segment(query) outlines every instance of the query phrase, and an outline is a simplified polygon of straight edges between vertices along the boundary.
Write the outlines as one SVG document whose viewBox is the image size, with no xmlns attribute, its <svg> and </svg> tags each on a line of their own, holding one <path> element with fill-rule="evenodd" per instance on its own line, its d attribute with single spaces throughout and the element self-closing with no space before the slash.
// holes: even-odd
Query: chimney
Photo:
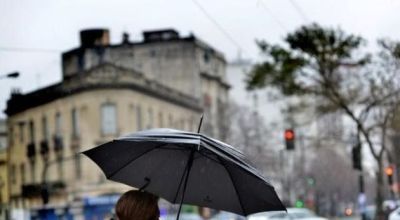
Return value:
<svg viewBox="0 0 400 220">
<path fill-rule="evenodd" d="M 126 32 L 124 32 L 122 36 L 122 44 L 129 44 L 130 42 L 129 38 L 129 34 Z"/>
<path fill-rule="evenodd" d="M 86 29 L 81 31 L 80 33 L 81 47 L 89 47 L 104 46 L 108 46 L 110 42 L 109 30 L 108 29 L 104 29 L 98 28 L 100 29 Z"/>
<path fill-rule="evenodd" d="M 144 41 L 147 42 L 153 42 L 166 41 L 179 39 L 179 34 L 176 30 L 172 29 L 163 29 L 159 30 L 147 31 L 143 32 Z"/>
</svg>

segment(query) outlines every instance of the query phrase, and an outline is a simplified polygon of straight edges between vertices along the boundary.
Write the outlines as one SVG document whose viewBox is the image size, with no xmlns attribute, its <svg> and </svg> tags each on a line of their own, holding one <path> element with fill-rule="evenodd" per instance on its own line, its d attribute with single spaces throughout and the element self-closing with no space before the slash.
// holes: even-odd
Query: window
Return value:
<svg viewBox="0 0 400 220">
<path fill-rule="evenodd" d="M 170 113 L 168 118 L 169 122 L 169 127 L 173 128 L 173 117 Z"/>
<path fill-rule="evenodd" d="M 19 129 L 19 139 L 22 144 L 24 141 L 24 127 L 25 123 L 24 122 L 20 122 L 18 123 Z"/>
<path fill-rule="evenodd" d="M 137 121 L 136 119 L 137 123 L 137 130 L 142 130 L 142 121 L 141 112 L 141 108 L 138 104 L 137 106 L 136 117 Z"/>
<path fill-rule="evenodd" d="M 78 122 L 79 124 L 78 117 L 78 110 L 77 112 L 76 108 L 73 108 L 71 112 L 72 132 L 72 136 L 75 138 L 79 136 L 79 126 Z"/>
<path fill-rule="evenodd" d="M 163 115 L 162 112 L 159 112 L 159 127 L 162 127 L 160 128 L 164 127 L 163 119 Z"/>
<path fill-rule="evenodd" d="M 29 123 L 29 132 L 30 142 L 33 143 L 34 143 L 35 139 L 35 134 L 34 123 L 32 119 Z"/>
<path fill-rule="evenodd" d="M 62 181 L 64 176 L 63 167 L 64 167 L 63 165 L 64 163 L 62 159 L 59 159 L 57 163 L 57 170 L 58 176 L 60 181 Z"/>
<path fill-rule="evenodd" d="M 117 129 L 116 120 L 117 117 L 116 112 L 116 108 L 115 104 L 107 103 L 108 104 L 103 104 L 101 108 L 101 116 L 102 130 L 102 134 L 105 135 L 113 135 L 117 133 Z"/>
<path fill-rule="evenodd" d="M 33 161 L 31 161 L 30 166 L 31 182 L 34 183 L 36 182 L 35 169 L 36 163 Z"/>
<path fill-rule="evenodd" d="M 47 120 L 46 116 L 43 116 L 42 119 L 42 130 L 43 140 L 48 140 L 48 129 Z"/>
<path fill-rule="evenodd" d="M 194 123 L 194 119 L 193 118 L 195 117 L 191 116 L 189 122 L 189 131 L 193 131 L 191 132 L 195 131 Z"/>
<path fill-rule="evenodd" d="M 75 154 L 74 158 L 75 162 L 75 174 L 77 179 L 80 179 L 82 175 L 80 174 L 82 173 L 81 170 L 81 159 L 80 154 Z"/>
<path fill-rule="evenodd" d="M 62 133 L 62 118 L 60 113 L 58 112 L 57 111 L 55 118 L 55 135 L 58 137 L 60 137 Z"/>
<path fill-rule="evenodd" d="M 25 164 L 23 163 L 21 164 L 20 165 L 20 170 L 21 180 L 21 184 L 25 184 L 26 182 L 26 178 L 25 174 L 26 176 L 25 168 Z"/>
<path fill-rule="evenodd" d="M 147 129 L 149 129 L 153 127 L 153 112 L 151 108 L 149 108 L 148 111 L 148 122 Z"/>
<path fill-rule="evenodd" d="M 10 169 L 11 169 L 10 171 L 10 175 L 11 183 L 15 184 L 16 182 L 16 165 L 14 164 L 12 164 Z"/>
<path fill-rule="evenodd" d="M 14 144 L 14 138 L 15 138 L 13 126 L 9 126 L 9 128 L 10 138 L 8 140 L 9 146 L 13 146 Z"/>
</svg>

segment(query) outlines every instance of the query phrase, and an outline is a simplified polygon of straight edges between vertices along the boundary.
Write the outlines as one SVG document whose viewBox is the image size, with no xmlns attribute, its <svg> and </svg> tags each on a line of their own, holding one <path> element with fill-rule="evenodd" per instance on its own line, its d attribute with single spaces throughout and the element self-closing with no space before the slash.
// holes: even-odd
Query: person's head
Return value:
<svg viewBox="0 0 400 220">
<path fill-rule="evenodd" d="M 158 220 L 160 213 L 158 206 L 158 197 L 155 196 L 149 193 L 135 190 L 131 190 L 124 193 L 120 198 L 117 203 L 115 209 L 117 220 Z"/>
</svg>

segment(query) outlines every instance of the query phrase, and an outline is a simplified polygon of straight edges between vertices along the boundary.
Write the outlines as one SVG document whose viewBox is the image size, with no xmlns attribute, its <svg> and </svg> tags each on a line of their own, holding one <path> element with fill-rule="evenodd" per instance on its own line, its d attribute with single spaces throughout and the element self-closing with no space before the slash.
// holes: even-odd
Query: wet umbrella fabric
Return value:
<svg viewBox="0 0 400 220">
<path fill-rule="evenodd" d="M 201 134 L 169 129 L 153 129 L 124 136 L 84 152 L 83 153 L 96 163 L 104 173 L 108 179 L 138 188 L 142 188 L 171 202 L 189 204 L 232 212 L 237 214 L 244 215 L 265 211 L 286 210 L 277 195 L 274 189 L 244 157 L 239 151 L 224 143 Z"/>
</svg>

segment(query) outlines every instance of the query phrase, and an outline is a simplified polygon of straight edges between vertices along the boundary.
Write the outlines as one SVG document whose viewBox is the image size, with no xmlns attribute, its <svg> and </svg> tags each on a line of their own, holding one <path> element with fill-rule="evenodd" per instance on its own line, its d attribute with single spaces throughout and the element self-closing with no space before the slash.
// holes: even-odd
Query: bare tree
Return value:
<svg viewBox="0 0 400 220">
<path fill-rule="evenodd" d="M 314 106 L 320 114 L 329 114 L 333 112 L 341 111 L 355 126 L 376 162 L 376 177 L 377 185 L 376 194 L 377 214 L 380 220 L 383 216 L 382 204 L 383 200 L 383 155 L 387 148 L 388 125 L 393 118 L 393 111 L 399 102 L 400 86 L 400 76 L 396 68 L 400 55 L 400 44 L 394 42 L 380 41 L 382 52 L 372 59 L 370 55 L 361 50 L 364 40 L 360 37 L 345 33 L 339 29 L 324 28 L 316 24 L 303 26 L 294 32 L 288 34 L 285 40 L 288 46 L 270 45 L 264 41 L 257 42 L 268 57 L 265 62 L 256 66 L 253 71 L 249 74 L 248 83 L 249 88 L 262 88 L 268 86 L 276 88 L 286 97 L 299 96 L 313 98 L 317 101 L 307 103 Z"/>
<path fill-rule="evenodd" d="M 279 167 L 278 149 L 271 145 L 271 139 L 270 130 L 268 129 L 264 119 L 256 112 L 247 107 L 239 105 L 231 101 L 229 104 L 227 112 L 227 121 L 229 121 L 229 125 L 226 130 L 227 142 L 237 148 L 245 154 L 249 160 L 267 176 L 273 178 L 276 171 Z"/>
</svg>

